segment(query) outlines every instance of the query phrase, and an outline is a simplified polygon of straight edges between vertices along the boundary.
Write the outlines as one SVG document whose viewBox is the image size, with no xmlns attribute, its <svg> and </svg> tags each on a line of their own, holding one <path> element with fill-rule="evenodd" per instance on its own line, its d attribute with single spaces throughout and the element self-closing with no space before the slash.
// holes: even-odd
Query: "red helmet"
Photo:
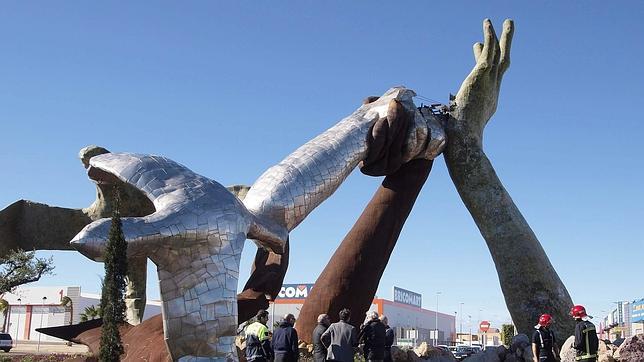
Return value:
<svg viewBox="0 0 644 362">
<path fill-rule="evenodd" d="M 552 318 L 551 315 L 547 314 L 542 314 L 539 318 L 538 324 L 545 327 L 549 326 L 552 322 Z"/>
<path fill-rule="evenodd" d="M 571 308 L 570 315 L 574 318 L 582 318 L 587 317 L 587 315 L 585 307 L 581 305 L 576 305 Z"/>
</svg>

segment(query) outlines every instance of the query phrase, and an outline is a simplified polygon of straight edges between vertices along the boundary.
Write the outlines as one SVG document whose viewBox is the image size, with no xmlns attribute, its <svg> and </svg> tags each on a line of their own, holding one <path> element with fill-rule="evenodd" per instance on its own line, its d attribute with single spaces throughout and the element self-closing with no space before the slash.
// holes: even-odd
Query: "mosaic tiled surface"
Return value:
<svg viewBox="0 0 644 362">
<path fill-rule="evenodd" d="M 380 118 L 385 117 L 391 100 L 398 99 L 407 109 L 415 111 L 414 124 L 409 127 L 406 145 L 406 153 L 403 158 L 405 162 L 418 157 L 432 159 L 442 152 L 445 141 L 445 133 L 434 117 L 425 117 L 416 108 L 411 97 L 416 96 L 412 90 L 396 87 L 389 90 L 375 102 L 364 105 L 334 126 L 302 146 L 278 164 L 268 169 L 253 185 L 244 199 L 244 203 L 251 212 L 268 218 L 290 230 L 297 226 L 310 212 L 333 193 L 366 155 L 368 150 L 367 137 L 372 125 Z"/>
<path fill-rule="evenodd" d="M 149 257 L 157 266 L 163 305 L 164 332 L 172 358 L 179 361 L 237 360 L 234 341 L 237 324 L 236 294 L 240 258 L 245 239 L 251 238 L 261 245 L 278 251 L 288 235 L 311 211 L 334 192 L 367 153 L 367 134 L 378 117 L 385 117 L 390 100 L 397 99 L 410 109 L 415 109 L 412 100 L 413 92 L 403 88 L 392 88 L 376 102 L 365 105 L 330 129 L 301 147 L 281 162 L 264 173 L 251 188 L 243 203 L 217 182 L 195 173 L 174 161 L 158 156 L 121 153 L 103 154 L 91 158 L 89 174 L 98 169 L 115 176 L 142 191 L 154 204 L 156 211 L 149 216 L 123 219 L 123 227 L 130 257 Z M 441 130 L 434 130 L 430 120 L 416 110 L 415 124 L 409 128 L 407 159 L 437 156 L 445 140 Z M 71 242 L 86 257 L 101 260 L 110 226 L 110 219 L 101 219 L 85 227 Z"/>
</svg>

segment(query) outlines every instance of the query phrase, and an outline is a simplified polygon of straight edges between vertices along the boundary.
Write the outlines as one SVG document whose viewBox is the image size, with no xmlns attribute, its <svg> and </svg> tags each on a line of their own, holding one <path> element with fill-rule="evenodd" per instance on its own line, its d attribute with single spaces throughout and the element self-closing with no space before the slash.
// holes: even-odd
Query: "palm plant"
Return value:
<svg viewBox="0 0 644 362">
<path fill-rule="evenodd" d="M 9 308 L 9 303 L 4 299 L 0 299 L 0 313 L 2 313 L 3 317 L 2 331 L 3 333 L 6 331 L 7 315 Z"/>
<path fill-rule="evenodd" d="M 64 296 L 61 300 L 61 306 L 65 307 L 66 311 L 68 308 L 70 312 L 70 316 L 69 325 L 72 325 L 73 323 L 73 303 L 72 299 L 68 296 Z"/>
<path fill-rule="evenodd" d="M 93 305 L 92 305 L 85 308 L 83 313 L 80 314 L 80 321 L 83 322 L 87 322 L 85 321 L 96 319 L 101 317 L 102 313 L 100 307 L 97 307 Z"/>
</svg>

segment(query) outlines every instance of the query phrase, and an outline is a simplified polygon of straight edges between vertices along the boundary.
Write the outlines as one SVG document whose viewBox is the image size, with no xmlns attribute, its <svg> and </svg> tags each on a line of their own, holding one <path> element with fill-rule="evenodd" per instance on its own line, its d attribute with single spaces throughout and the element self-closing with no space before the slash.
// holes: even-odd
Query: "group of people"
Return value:
<svg viewBox="0 0 644 362">
<path fill-rule="evenodd" d="M 392 361 L 391 354 L 391 347 L 394 342 L 394 330 L 388 326 L 387 316 L 379 316 L 377 312 L 368 312 L 367 317 L 359 331 L 350 323 L 351 313 L 348 309 L 342 309 L 339 314 L 339 319 L 338 323 L 332 323 L 328 315 L 324 314 L 318 316 L 317 325 L 312 334 L 313 350 L 313 357 L 316 362 L 332 361 L 345 362 L 350 362 L 354 360 L 354 354 L 357 346 L 362 343 L 364 356 L 367 361 Z M 287 314 L 274 331 L 271 339 L 267 328 L 268 312 L 261 309 L 256 316 L 256 321 L 246 327 L 246 360 L 256 362 L 266 362 L 272 360 L 286 362 L 297 361 L 299 356 L 297 331 L 293 328 L 295 321 L 293 314 Z"/>
<path fill-rule="evenodd" d="M 575 329 L 575 340 L 572 347 L 576 350 L 576 361 L 587 362 L 596 362 L 599 343 L 596 331 L 595 325 L 588 320 L 592 316 L 588 316 L 584 306 L 580 305 L 576 305 L 571 309 L 570 314 L 577 322 Z M 548 314 L 542 314 L 539 319 L 532 337 L 532 349 L 534 358 L 534 362 L 554 362 L 559 360 L 559 347 L 554 334 L 549 328 L 552 322 L 552 317 Z"/>
<path fill-rule="evenodd" d="M 391 348 L 394 342 L 394 330 L 389 327 L 387 317 L 378 315 L 374 310 L 369 312 L 359 331 L 350 323 L 351 313 L 347 308 L 339 312 L 339 322 L 331 323 L 329 316 L 325 314 L 318 316 L 317 325 L 312 334 L 313 356 L 316 362 L 332 361 L 347 362 L 353 361 L 356 347 L 362 343 L 365 361 L 383 362 L 392 361 Z M 256 362 L 266 362 L 272 360 L 279 362 L 293 362 L 299 359 L 298 336 L 294 328 L 295 318 L 292 314 L 285 315 L 270 339 L 267 325 L 269 313 L 265 310 L 260 310 L 256 316 L 256 321 L 246 328 L 246 360 Z M 599 343 L 594 324 L 589 321 L 585 308 L 576 304 L 569 313 L 577 322 L 575 330 L 575 340 L 573 347 L 576 351 L 576 360 L 583 362 L 596 362 Z M 554 333 L 549 328 L 553 321 L 549 314 L 542 314 L 539 319 L 532 337 L 532 349 L 535 362 L 555 362 L 559 360 L 559 347 Z"/>
</svg>

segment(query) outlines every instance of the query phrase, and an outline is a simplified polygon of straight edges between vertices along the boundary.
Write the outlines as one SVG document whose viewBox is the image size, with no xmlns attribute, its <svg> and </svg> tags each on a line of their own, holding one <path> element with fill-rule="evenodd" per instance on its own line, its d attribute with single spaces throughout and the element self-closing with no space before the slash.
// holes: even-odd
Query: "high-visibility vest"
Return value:
<svg viewBox="0 0 644 362">
<path fill-rule="evenodd" d="M 246 335 L 247 339 L 250 335 L 252 335 L 256 336 L 259 341 L 262 342 L 267 339 L 268 339 L 268 328 L 263 324 L 259 322 L 254 322 L 246 328 Z"/>
<path fill-rule="evenodd" d="M 596 334 L 596 330 L 594 325 L 590 325 L 592 326 L 587 326 L 583 331 L 582 329 L 582 334 L 584 335 L 586 347 L 586 353 L 583 355 L 575 357 L 577 361 L 581 361 L 589 359 L 597 358 L 597 354 L 591 354 L 590 351 L 590 342 L 589 337 L 591 332 Z"/>
</svg>

